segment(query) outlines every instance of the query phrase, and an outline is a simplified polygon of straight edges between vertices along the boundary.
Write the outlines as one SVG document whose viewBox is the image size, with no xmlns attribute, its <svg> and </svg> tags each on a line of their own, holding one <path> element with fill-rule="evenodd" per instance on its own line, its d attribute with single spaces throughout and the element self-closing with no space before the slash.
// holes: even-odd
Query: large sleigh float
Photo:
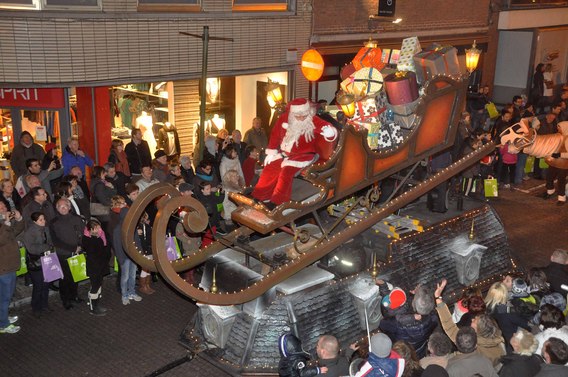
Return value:
<svg viewBox="0 0 568 377">
<path fill-rule="evenodd" d="M 336 147 L 330 151 L 321 151 L 321 160 L 306 169 L 296 183 L 298 187 L 293 193 L 302 195 L 270 211 L 242 194 L 231 194 L 231 198 L 239 205 L 232 218 L 239 226 L 227 235 L 219 238 L 212 244 L 176 261 L 168 261 L 164 243 L 169 217 L 183 207 L 187 213 L 182 222 L 188 231 L 199 232 L 207 227 L 207 215 L 202 205 L 195 199 L 181 196 L 175 188 L 167 184 L 152 185 L 141 194 L 128 213 L 122 231 L 123 242 L 129 255 L 146 270 L 159 271 L 170 284 L 185 295 L 201 303 L 216 305 L 231 305 L 250 302 L 323 257 L 339 246 L 349 241 L 381 220 L 473 164 L 496 148 L 492 142 L 469 154 L 442 171 L 414 184 L 405 192 L 395 192 L 379 204 L 380 191 L 376 183 L 404 170 L 407 178 L 416 167 L 430 156 L 453 146 L 461 113 L 464 109 L 467 84 L 465 78 L 438 76 L 427 83 L 417 106 L 414 123 L 402 142 L 394 147 L 376 151 L 367 146 L 367 131 L 348 126 L 341 131 Z M 208 269 L 199 287 L 187 283 L 178 274 L 209 261 L 226 248 L 245 255 L 245 269 L 251 257 L 263 266 L 255 275 L 220 289 L 216 284 L 213 269 Z M 318 215 L 318 211 L 360 192 L 365 192 L 353 205 L 350 210 L 362 205 L 368 210 L 366 216 L 356 223 L 347 225 L 343 216 L 331 224 L 323 224 Z M 152 241 L 154 260 L 147 259 L 136 248 L 134 241 L 134 229 L 146 206 L 157 199 L 158 212 L 154 222 Z M 281 229 L 293 236 L 294 257 L 276 260 L 275 245 L 265 244 L 262 249 L 241 241 L 255 232 L 265 235 Z M 312 215 L 320 232 L 309 232 L 297 226 L 297 220 Z"/>
</svg>

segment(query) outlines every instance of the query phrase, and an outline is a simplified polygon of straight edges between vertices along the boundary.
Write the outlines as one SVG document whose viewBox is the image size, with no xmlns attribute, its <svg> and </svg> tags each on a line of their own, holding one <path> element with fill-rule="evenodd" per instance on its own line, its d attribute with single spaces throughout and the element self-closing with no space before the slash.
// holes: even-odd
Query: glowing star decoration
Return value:
<svg viewBox="0 0 568 377">
<path fill-rule="evenodd" d="M 316 81 L 322 77 L 324 69 L 324 61 L 320 53 L 314 49 L 309 49 L 303 54 L 301 62 L 301 70 L 305 78 L 310 81 Z"/>
</svg>

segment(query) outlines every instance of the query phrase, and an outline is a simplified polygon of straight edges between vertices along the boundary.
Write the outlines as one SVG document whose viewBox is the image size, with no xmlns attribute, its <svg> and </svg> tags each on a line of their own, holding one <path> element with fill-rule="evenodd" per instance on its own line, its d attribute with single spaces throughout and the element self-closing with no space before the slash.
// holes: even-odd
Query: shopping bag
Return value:
<svg viewBox="0 0 568 377">
<path fill-rule="evenodd" d="M 26 260 L 26 250 L 23 246 L 19 249 L 20 253 L 20 267 L 16 272 L 16 276 L 20 276 L 27 273 L 28 271 Z"/>
<path fill-rule="evenodd" d="M 41 260 L 42 270 L 44 278 L 44 282 L 51 282 L 63 278 L 63 274 L 61 266 L 57 256 L 55 253 L 46 252 L 46 254 L 39 259 Z"/>
<path fill-rule="evenodd" d="M 116 257 L 114 257 L 114 271 L 117 272 L 119 271 L 119 266 L 118 261 Z"/>
<path fill-rule="evenodd" d="M 490 118 L 493 119 L 499 116 L 500 114 L 496 106 L 493 102 L 489 102 L 489 103 L 485 105 L 485 109 L 486 109 L 488 113 Z"/>
<path fill-rule="evenodd" d="M 525 164 L 524 171 L 526 173 L 532 173 L 534 168 L 535 157 L 533 156 L 528 156 Z"/>
<path fill-rule="evenodd" d="M 181 258 L 181 254 L 180 251 L 178 243 L 177 245 L 177 241 L 174 236 L 169 236 L 167 237 L 166 238 L 166 251 L 168 259 L 168 260 L 172 261 Z"/>
<path fill-rule="evenodd" d="M 67 259 L 71 273 L 73 277 L 74 282 L 79 282 L 88 279 L 86 268 L 86 259 L 84 254 L 79 254 L 71 257 Z"/>
<path fill-rule="evenodd" d="M 539 161 L 539 167 L 542 169 L 548 169 L 549 167 L 549 166 L 546 162 L 544 158 L 541 158 Z"/>
<path fill-rule="evenodd" d="M 495 178 L 491 178 L 489 179 L 485 179 L 484 182 L 484 189 L 485 197 L 498 197 L 498 184 L 496 179 Z"/>
</svg>

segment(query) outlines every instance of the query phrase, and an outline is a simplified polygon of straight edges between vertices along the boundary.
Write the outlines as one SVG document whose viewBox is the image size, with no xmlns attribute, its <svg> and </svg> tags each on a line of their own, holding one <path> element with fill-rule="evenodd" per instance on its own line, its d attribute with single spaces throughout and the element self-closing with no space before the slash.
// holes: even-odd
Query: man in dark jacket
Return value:
<svg viewBox="0 0 568 377">
<path fill-rule="evenodd" d="M 139 129 L 133 129 L 131 134 L 132 138 L 131 142 L 126 145 L 125 150 L 131 174 L 139 176 L 141 175 L 141 168 L 144 166 L 151 166 L 152 159 L 148 143 L 143 139 L 142 131 Z"/>
<path fill-rule="evenodd" d="M 286 333 L 279 337 L 279 349 L 281 357 L 278 368 L 279 376 L 282 377 L 312 377 L 327 372 L 327 367 L 308 367 L 307 363 L 310 359 L 310 355 L 302 349 L 301 341 L 294 335 L 290 333 Z"/>
<path fill-rule="evenodd" d="M 339 344 L 337 339 L 331 335 L 324 335 L 319 338 L 316 349 L 319 360 L 318 359 L 318 364 L 328 368 L 326 375 L 328 377 L 337 377 L 349 375 L 349 363 L 347 358 L 340 355 L 339 352 Z"/>
<path fill-rule="evenodd" d="M 54 246 L 61 265 L 64 277 L 60 282 L 60 288 L 59 292 L 63 305 L 66 310 L 73 308 L 73 303 L 79 303 L 84 301 L 77 296 L 77 289 L 78 285 L 74 282 L 67 260 L 76 252 L 80 251 L 81 240 L 83 235 L 84 225 L 80 217 L 70 212 L 71 208 L 71 204 L 67 198 L 62 198 L 57 201 L 56 206 L 57 215 L 50 225 L 50 229 Z"/>
<path fill-rule="evenodd" d="M 545 363 L 541 365 L 541 371 L 534 377 L 563 377 L 568 376 L 568 367 L 564 364 L 568 363 L 568 345 L 563 341 L 557 338 L 552 337 L 545 342 L 542 349 L 542 355 L 545 361 Z"/>
<path fill-rule="evenodd" d="M 565 291 L 561 287 L 562 284 L 568 284 L 568 251 L 561 249 L 556 249 L 551 256 L 551 263 L 543 269 L 552 290 L 565 295 Z"/>
<path fill-rule="evenodd" d="M 18 211 L 9 212 L 4 203 L 0 201 L 0 333 L 15 333 L 19 331 L 20 327 L 13 324 L 18 320 L 17 316 L 9 317 L 9 306 L 15 289 L 16 281 L 16 272 L 20 267 L 20 258 L 19 247 L 16 238 L 24 229 L 24 224 L 23 219 Z"/>
<path fill-rule="evenodd" d="M 34 142 L 33 138 L 28 131 L 23 131 L 20 136 L 18 144 L 14 146 L 10 160 L 11 166 L 17 178 L 18 177 L 28 173 L 26 166 L 26 160 L 34 158 L 40 161 L 44 158 L 45 152 L 42 146 Z"/>
</svg>

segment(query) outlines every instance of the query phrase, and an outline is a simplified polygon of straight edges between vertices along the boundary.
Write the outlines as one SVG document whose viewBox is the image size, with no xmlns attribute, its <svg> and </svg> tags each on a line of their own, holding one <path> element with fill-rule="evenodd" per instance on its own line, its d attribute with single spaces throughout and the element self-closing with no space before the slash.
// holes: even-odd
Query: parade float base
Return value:
<svg viewBox="0 0 568 377">
<path fill-rule="evenodd" d="M 420 200 L 404 208 L 400 213 L 419 219 L 424 226 L 424 232 L 412 232 L 398 239 L 393 239 L 369 230 L 333 251 L 325 258 L 273 288 L 260 297 L 244 304 L 231 306 L 218 306 L 199 304 L 199 309 L 181 335 L 180 341 L 194 356 L 190 364 L 195 366 L 195 376 L 236 376 L 275 375 L 279 359 L 278 338 L 284 332 L 291 331 L 299 335 L 306 349 L 314 356 L 318 337 L 323 334 L 334 334 L 343 348 L 365 336 L 365 310 L 372 330 L 378 327 L 380 320 L 380 297 L 369 271 L 374 255 L 378 258 L 379 277 L 392 282 L 406 290 L 413 289 L 418 283 L 433 288 L 443 277 L 449 281 L 444 293 L 446 302 L 454 303 L 467 285 L 475 285 L 483 289 L 517 268 L 511 256 L 511 251 L 503 225 L 494 210 L 484 203 L 465 199 L 463 213 L 451 208 L 444 214 L 432 213 L 425 209 L 425 200 Z M 226 281 L 241 288 L 254 282 L 260 275 L 258 261 L 249 268 L 245 267 L 238 254 L 228 248 L 206 264 L 204 272 L 204 286 L 209 286 L 213 267 L 217 267 L 217 282 Z M 272 242 L 276 249 L 287 249 L 292 243 L 291 237 L 283 233 L 253 242 Z M 304 225 L 316 235 L 318 228 L 312 225 Z"/>
</svg>

